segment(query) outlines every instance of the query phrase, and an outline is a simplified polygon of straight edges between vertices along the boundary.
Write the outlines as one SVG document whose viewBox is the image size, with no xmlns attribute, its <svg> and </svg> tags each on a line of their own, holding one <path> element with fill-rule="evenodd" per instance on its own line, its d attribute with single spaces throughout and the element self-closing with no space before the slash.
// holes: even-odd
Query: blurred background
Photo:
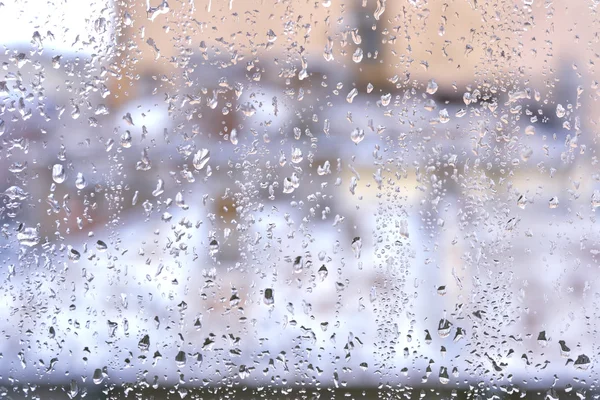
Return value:
<svg viewBox="0 0 600 400">
<path fill-rule="evenodd" d="M 569 3 L 530 0 L 511 2 L 392 0 L 212 0 L 150 1 L 25 0 L 0 3 L 1 70 L 0 75 L 0 215 L 2 219 L 0 285 L 0 396 L 11 398 L 230 398 L 357 398 L 490 397 L 593 398 L 597 395 L 599 235 L 596 210 L 600 205 L 598 161 L 597 3 L 580 0 Z"/>
</svg>

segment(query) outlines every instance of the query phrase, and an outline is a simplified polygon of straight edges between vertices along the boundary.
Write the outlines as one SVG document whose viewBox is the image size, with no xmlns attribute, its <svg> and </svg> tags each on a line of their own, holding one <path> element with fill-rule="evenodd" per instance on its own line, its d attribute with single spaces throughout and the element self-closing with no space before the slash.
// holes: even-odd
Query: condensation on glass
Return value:
<svg viewBox="0 0 600 400">
<path fill-rule="evenodd" d="M 371 397 L 541 396 L 552 399 L 597 394 L 600 227 L 596 215 L 600 206 L 598 43 L 598 3 L 594 0 L 447 1 L 403 0 L 150 0 L 116 1 L 32 0 L 0 3 L 1 70 L 0 75 L 0 216 L 2 220 L 0 284 L 0 395 L 9 398 L 99 397 L 216 398 L 263 396 L 268 398 Z"/>
</svg>

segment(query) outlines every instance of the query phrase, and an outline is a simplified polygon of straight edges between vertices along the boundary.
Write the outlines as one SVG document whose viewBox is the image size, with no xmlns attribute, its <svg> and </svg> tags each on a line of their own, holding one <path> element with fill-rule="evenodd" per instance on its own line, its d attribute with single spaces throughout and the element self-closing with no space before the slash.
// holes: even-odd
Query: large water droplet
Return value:
<svg viewBox="0 0 600 400">
<path fill-rule="evenodd" d="M 359 63 L 362 61 L 363 57 L 363 50 L 359 47 L 358 47 L 353 54 L 352 58 L 355 63 Z"/>
<path fill-rule="evenodd" d="M 274 303 L 274 296 L 273 289 L 269 288 L 266 288 L 264 292 L 264 296 L 263 300 L 264 304 L 269 305 L 275 304 Z"/>
<path fill-rule="evenodd" d="M 358 144 L 364 139 L 365 135 L 364 130 L 357 128 L 355 128 L 351 133 L 351 140 L 356 144 Z"/>
<path fill-rule="evenodd" d="M 52 169 L 52 178 L 55 183 L 60 184 L 64 182 L 66 178 L 66 172 L 63 165 L 61 164 L 55 164 Z"/>
<path fill-rule="evenodd" d="M 426 91 L 427 93 L 432 95 L 436 93 L 438 89 L 438 84 L 432 79 L 428 81 Z"/>
<path fill-rule="evenodd" d="M 210 159 L 210 151 L 207 149 L 201 149 L 194 155 L 193 162 L 194 167 L 198 170 L 202 170 L 206 165 Z"/>
<path fill-rule="evenodd" d="M 184 351 L 179 351 L 176 356 L 175 359 L 177 367 L 180 368 L 184 367 L 186 363 L 187 359 L 186 355 Z"/>
<path fill-rule="evenodd" d="M 38 244 L 40 240 L 39 231 L 37 228 L 29 227 L 22 227 L 17 234 L 17 238 L 21 245 L 32 247 Z"/>
<path fill-rule="evenodd" d="M 76 188 L 80 190 L 84 189 L 87 185 L 87 183 L 82 173 L 78 173 L 76 179 L 75 184 Z"/>
</svg>

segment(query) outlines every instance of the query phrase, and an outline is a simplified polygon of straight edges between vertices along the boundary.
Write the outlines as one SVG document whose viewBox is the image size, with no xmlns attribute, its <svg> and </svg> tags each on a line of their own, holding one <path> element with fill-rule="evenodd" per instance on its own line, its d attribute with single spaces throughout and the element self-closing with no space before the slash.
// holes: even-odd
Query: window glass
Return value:
<svg viewBox="0 0 600 400">
<path fill-rule="evenodd" d="M 7 0 L 0 4 L 0 218 L 2 222 L 0 269 L 0 395 L 9 398 L 293 398 L 354 398 L 593 397 L 597 391 L 599 242 L 598 103 L 597 2 L 580 0 L 562 3 L 532 0 L 509 2 L 394 0 L 228 0 L 142 1 Z"/>
</svg>

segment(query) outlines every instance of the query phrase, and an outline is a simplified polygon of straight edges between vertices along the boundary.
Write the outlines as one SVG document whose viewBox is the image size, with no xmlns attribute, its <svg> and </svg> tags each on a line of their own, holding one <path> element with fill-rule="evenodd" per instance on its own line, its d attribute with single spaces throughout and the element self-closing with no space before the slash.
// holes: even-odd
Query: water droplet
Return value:
<svg viewBox="0 0 600 400">
<path fill-rule="evenodd" d="M 358 144 L 364 139 L 365 135 L 364 130 L 357 128 L 355 128 L 351 133 L 351 140 L 356 144 Z"/>
<path fill-rule="evenodd" d="M 266 288 L 264 292 L 264 299 L 263 297 L 264 304 L 269 305 L 275 304 L 274 303 L 274 298 L 273 289 L 269 288 Z"/>
<path fill-rule="evenodd" d="M 444 384 L 448 384 L 450 381 L 449 375 L 447 369 L 447 368 L 442 366 L 441 368 L 440 366 L 439 379 L 440 383 Z"/>
<path fill-rule="evenodd" d="M 528 135 L 535 135 L 535 127 L 532 125 L 528 125 L 525 129 L 525 134 Z"/>
<path fill-rule="evenodd" d="M 275 42 L 277 39 L 277 37 L 274 31 L 270 29 L 267 32 L 268 42 L 271 43 Z"/>
<path fill-rule="evenodd" d="M 237 130 L 233 128 L 229 136 L 230 140 L 230 141 L 233 145 L 237 145 L 238 143 L 238 137 Z"/>
<path fill-rule="evenodd" d="M 562 118 L 565 116 L 566 112 L 565 108 L 560 104 L 557 104 L 556 110 L 556 114 L 558 118 Z"/>
<path fill-rule="evenodd" d="M 184 367 L 186 363 L 187 359 L 185 352 L 181 351 L 179 351 L 176 356 L 175 359 L 177 367 L 180 368 Z"/>
<path fill-rule="evenodd" d="M 194 155 L 193 162 L 194 167 L 198 170 L 202 170 L 206 165 L 210 159 L 210 151 L 206 149 L 201 149 Z"/>
<path fill-rule="evenodd" d="M 447 123 L 450 121 L 450 117 L 448 112 L 447 109 L 443 109 L 439 111 L 439 121 L 442 123 Z"/>
<path fill-rule="evenodd" d="M 21 228 L 17 234 L 17 238 L 20 244 L 28 247 L 32 247 L 38 244 L 40 240 L 39 231 L 37 228 L 29 227 Z"/>
<path fill-rule="evenodd" d="M 293 272 L 296 273 L 301 273 L 304 269 L 305 263 L 304 265 L 304 260 L 302 256 L 298 256 L 294 259 L 293 266 Z"/>
<path fill-rule="evenodd" d="M 155 7 L 150 7 L 148 1 L 147 17 L 150 21 L 154 21 L 155 18 L 162 14 L 167 14 L 170 10 L 168 3 L 164 0 L 163 0 L 159 6 Z"/>
<path fill-rule="evenodd" d="M 298 148 L 293 148 L 292 151 L 291 158 L 292 162 L 296 164 L 300 163 L 303 159 L 303 155 L 302 151 Z"/>
<path fill-rule="evenodd" d="M 445 27 L 445 25 L 443 24 L 441 24 L 438 30 L 438 35 L 440 36 L 444 36 L 446 32 Z"/>
<path fill-rule="evenodd" d="M 98 368 L 94 371 L 92 379 L 94 384 L 98 385 L 102 383 L 104 379 L 104 374 L 103 374 L 101 369 Z"/>
<path fill-rule="evenodd" d="M 363 52 L 362 48 L 358 47 L 353 54 L 352 58 L 355 63 L 359 63 L 362 61 L 363 57 Z"/>
<path fill-rule="evenodd" d="M 80 190 L 84 189 L 87 185 L 87 183 L 82 173 L 77 173 L 75 184 L 76 188 Z"/>
<path fill-rule="evenodd" d="M 377 0 L 377 4 L 376 9 L 374 13 L 374 16 L 375 20 L 379 20 L 381 16 L 385 11 L 386 7 L 386 0 Z"/>
<path fill-rule="evenodd" d="M 539 332 L 537 339 L 538 344 L 543 347 L 546 347 L 548 343 L 549 339 L 546 336 L 546 332 L 544 331 L 540 331 L 542 332 Z"/>
<path fill-rule="evenodd" d="M 164 182 L 163 180 L 159 178 L 155 189 L 152 193 L 153 197 L 157 197 L 164 193 Z"/>
<path fill-rule="evenodd" d="M 104 241 L 101 240 L 97 240 L 96 245 L 96 249 L 101 252 L 106 251 L 108 246 L 107 245 Z"/>
<path fill-rule="evenodd" d="M 176 195 L 175 200 L 176 205 L 182 209 L 185 210 L 189 209 L 189 207 L 185 202 L 182 192 L 178 192 Z"/>
<path fill-rule="evenodd" d="M 565 358 L 569 357 L 570 355 L 570 348 L 567 346 L 565 341 L 563 340 L 559 340 L 560 352 L 561 356 Z"/>
<path fill-rule="evenodd" d="M 74 399 L 79 393 L 79 388 L 76 380 L 74 379 L 72 379 L 70 383 L 69 388 L 67 392 L 68 396 L 70 399 Z"/>
<path fill-rule="evenodd" d="M 452 323 L 446 319 L 441 319 L 438 325 L 438 334 L 441 338 L 445 338 L 449 336 L 452 327 Z"/>
<path fill-rule="evenodd" d="M 209 247 L 209 253 L 211 257 L 214 257 L 219 251 L 219 244 L 217 240 L 215 239 L 214 239 L 210 242 Z"/>
<path fill-rule="evenodd" d="M 4 194 L 9 200 L 14 202 L 15 201 L 19 202 L 25 200 L 26 200 L 29 195 L 28 193 L 24 191 L 21 187 L 17 186 L 11 186 L 5 190 Z"/>
<path fill-rule="evenodd" d="M 63 165 L 61 164 L 55 164 L 52 169 L 52 178 L 55 183 L 60 184 L 64 182 L 66 178 L 66 173 Z"/>
<path fill-rule="evenodd" d="M 245 116 L 248 117 L 252 117 L 256 112 L 256 108 L 250 103 L 244 103 L 240 108 L 240 109 Z"/>
<path fill-rule="evenodd" d="M 435 94 L 437 92 L 438 88 L 438 84 L 432 79 L 430 79 L 427 84 L 426 92 L 431 95 Z"/>
<path fill-rule="evenodd" d="M 574 363 L 574 367 L 577 369 L 582 370 L 586 370 L 590 367 L 591 363 L 591 362 L 590 358 L 586 355 L 584 354 L 580 354 L 582 355 L 579 355 Z"/>
<path fill-rule="evenodd" d="M 127 124 L 131 126 L 135 126 L 134 122 L 133 121 L 132 117 L 130 113 L 126 113 L 122 118 Z"/>
<path fill-rule="evenodd" d="M 351 246 L 354 254 L 357 259 L 361 257 L 362 241 L 360 237 L 355 237 L 352 241 L 352 242 Z"/>
<path fill-rule="evenodd" d="M 387 106 L 390 104 L 392 96 L 391 93 L 388 93 L 381 96 L 381 102 L 382 106 L 386 107 Z"/>
<path fill-rule="evenodd" d="M 465 332 L 464 331 L 461 327 L 457 327 L 453 340 L 455 343 L 459 341 L 465 336 Z"/>
<path fill-rule="evenodd" d="M 327 159 L 322 166 L 318 166 L 317 171 L 318 175 L 323 176 L 331 173 L 331 166 L 329 161 Z M 599 197 L 600 199 L 600 195 L 599 193 Z"/>
<path fill-rule="evenodd" d="M 554 209 L 555 209 L 559 206 L 559 202 L 558 197 L 553 197 L 548 201 L 549 208 Z"/>
<path fill-rule="evenodd" d="M 76 250 L 72 248 L 71 248 L 68 253 L 68 257 L 70 261 L 77 262 L 81 258 L 81 254 Z"/>
<path fill-rule="evenodd" d="M 328 275 L 328 271 L 325 265 L 322 265 L 318 271 L 318 274 L 321 280 L 322 281 L 326 279 Z"/>
<path fill-rule="evenodd" d="M 150 346 L 150 338 L 147 334 L 143 336 L 138 343 L 138 348 L 143 352 L 148 351 L 148 350 Z"/>
<path fill-rule="evenodd" d="M 299 187 L 299 179 L 295 172 L 293 173 L 291 177 L 288 177 L 284 179 L 283 184 L 283 193 L 287 194 L 292 193 L 295 189 Z"/>
<path fill-rule="evenodd" d="M 129 130 L 126 130 L 121 136 L 120 141 L 120 145 L 124 148 L 130 148 L 132 144 L 132 136 Z"/>
<path fill-rule="evenodd" d="M 357 88 L 353 88 L 348 94 L 346 98 L 346 100 L 348 103 L 352 103 L 354 99 L 358 94 L 358 92 Z"/>
<path fill-rule="evenodd" d="M 123 16 L 123 22 L 126 26 L 130 26 L 133 24 L 133 20 L 131 15 L 127 12 L 125 12 Z"/>
</svg>

